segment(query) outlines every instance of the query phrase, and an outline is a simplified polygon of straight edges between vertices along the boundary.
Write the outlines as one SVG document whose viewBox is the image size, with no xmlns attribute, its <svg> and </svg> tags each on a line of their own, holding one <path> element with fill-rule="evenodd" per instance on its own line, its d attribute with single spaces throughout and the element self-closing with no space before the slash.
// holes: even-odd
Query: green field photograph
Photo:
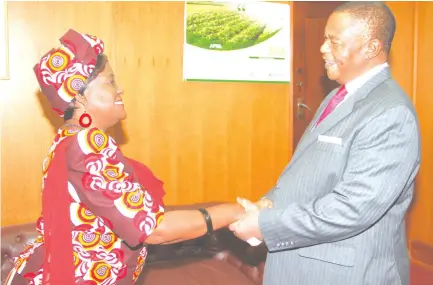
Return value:
<svg viewBox="0 0 433 285">
<path fill-rule="evenodd" d="M 225 51 L 237 50 L 251 47 L 267 40 L 279 32 L 283 28 L 272 25 L 267 25 L 265 21 L 261 21 L 249 15 L 248 10 L 248 5 L 207 1 L 188 1 L 186 4 L 186 42 L 191 45 L 205 49 Z"/>
</svg>

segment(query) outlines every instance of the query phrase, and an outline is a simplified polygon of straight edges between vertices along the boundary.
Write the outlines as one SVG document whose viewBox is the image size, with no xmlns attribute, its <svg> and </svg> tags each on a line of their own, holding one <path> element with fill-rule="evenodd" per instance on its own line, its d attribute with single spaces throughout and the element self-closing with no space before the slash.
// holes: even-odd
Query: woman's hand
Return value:
<svg viewBox="0 0 433 285">
<path fill-rule="evenodd" d="M 261 207 L 261 204 L 258 204 L 258 202 L 254 203 L 253 202 L 249 200 L 244 198 L 239 198 L 238 196 L 237 200 L 237 204 L 238 202 L 244 209 L 246 214 L 251 211 L 260 211 Z"/>
<path fill-rule="evenodd" d="M 271 208 L 273 207 L 273 203 L 271 199 L 264 197 L 266 198 L 264 198 L 260 200 L 255 203 L 260 209 L 267 208 Z"/>
<path fill-rule="evenodd" d="M 273 205 L 272 201 L 268 198 L 266 198 L 266 197 L 254 203 L 247 199 L 238 197 L 237 200 L 237 202 L 241 205 L 242 205 L 246 212 L 253 211 L 259 211 L 264 208 L 271 208 L 274 206 Z"/>
</svg>

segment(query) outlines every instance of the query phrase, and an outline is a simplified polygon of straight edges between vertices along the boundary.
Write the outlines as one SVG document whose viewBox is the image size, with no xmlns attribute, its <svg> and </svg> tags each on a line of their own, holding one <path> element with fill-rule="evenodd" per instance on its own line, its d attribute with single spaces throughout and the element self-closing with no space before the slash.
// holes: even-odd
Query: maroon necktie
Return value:
<svg viewBox="0 0 433 285">
<path fill-rule="evenodd" d="M 342 85 L 335 95 L 332 97 L 316 124 L 317 127 L 334 109 L 335 109 L 338 104 L 342 102 L 344 98 L 347 94 L 348 93 L 344 85 Z"/>
</svg>

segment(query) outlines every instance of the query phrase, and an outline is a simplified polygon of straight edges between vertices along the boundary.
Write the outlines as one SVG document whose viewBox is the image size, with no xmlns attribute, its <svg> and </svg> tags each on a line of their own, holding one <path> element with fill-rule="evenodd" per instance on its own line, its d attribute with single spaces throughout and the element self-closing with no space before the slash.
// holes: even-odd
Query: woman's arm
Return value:
<svg viewBox="0 0 433 285">
<path fill-rule="evenodd" d="M 90 129 L 79 133 L 73 143 L 71 143 L 67 157 L 69 171 L 70 191 L 74 190 L 81 203 L 87 207 L 94 215 L 101 217 L 106 225 L 131 248 L 139 247 L 143 242 L 153 244 L 172 243 L 195 238 L 204 235 L 207 231 L 207 224 L 204 216 L 199 210 L 183 210 L 171 211 L 164 213 L 162 198 L 164 196 L 163 183 L 153 175 L 147 167 L 136 161 L 123 157 L 112 139 L 97 130 Z M 212 221 L 213 230 L 225 227 L 241 218 L 245 212 L 242 206 L 236 203 L 211 206 L 206 208 Z M 98 135 L 103 141 L 93 141 Z M 95 145 L 100 148 L 90 148 Z"/>
<path fill-rule="evenodd" d="M 203 214 L 198 210 L 175 210 L 166 212 L 162 221 L 149 237 L 144 241 L 149 244 L 167 244 L 174 243 L 196 238 L 206 234 L 207 230 L 206 222 Z M 213 229 L 216 230 L 225 227 L 241 218 L 246 213 L 243 207 L 237 203 L 226 203 L 206 208 L 211 218 Z"/>
</svg>

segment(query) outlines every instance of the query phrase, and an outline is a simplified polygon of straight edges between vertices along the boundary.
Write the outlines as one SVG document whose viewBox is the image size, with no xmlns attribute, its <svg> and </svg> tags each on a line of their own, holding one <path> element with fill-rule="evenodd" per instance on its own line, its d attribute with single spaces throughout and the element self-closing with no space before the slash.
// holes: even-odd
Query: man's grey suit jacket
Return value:
<svg viewBox="0 0 433 285">
<path fill-rule="evenodd" d="M 420 163 L 420 140 L 418 122 L 414 107 L 407 95 L 390 76 L 390 71 L 387 67 L 371 79 L 353 94 L 314 129 L 312 128 L 336 90 L 332 91 L 322 103 L 296 149 L 291 161 L 281 175 L 275 187 L 265 196 L 273 200 L 274 208 L 262 210 L 259 216 L 260 229 L 269 251 L 265 268 L 264 285 L 409 285 L 409 263 L 405 233 L 405 215 L 413 196 L 414 182 Z"/>
</svg>

